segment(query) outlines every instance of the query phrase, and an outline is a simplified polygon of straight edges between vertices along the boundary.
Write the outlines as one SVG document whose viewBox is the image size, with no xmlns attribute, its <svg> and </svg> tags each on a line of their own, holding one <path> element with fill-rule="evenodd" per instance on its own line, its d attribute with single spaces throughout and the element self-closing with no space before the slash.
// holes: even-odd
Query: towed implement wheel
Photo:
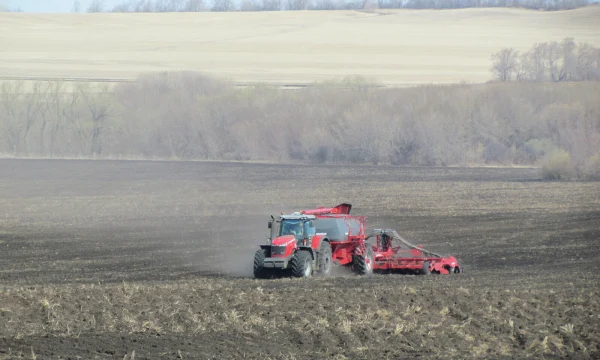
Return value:
<svg viewBox="0 0 600 360">
<path fill-rule="evenodd" d="M 312 274 L 312 258 L 311 254 L 307 251 L 300 250 L 295 253 L 290 261 L 291 263 L 292 274 L 296 277 L 310 277 Z"/>
<path fill-rule="evenodd" d="M 353 260 L 354 270 L 360 275 L 369 275 L 373 273 L 373 268 L 374 256 L 373 251 L 371 247 L 367 247 L 366 255 L 355 255 Z"/>
<path fill-rule="evenodd" d="M 431 273 L 430 266 L 430 262 L 428 261 L 426 261 L 423 263 L 422 274 L 426 275 L 430 275 Z"/>
<path fill-rule="evenodd" d="M 329 243 L 324 240 L 319 247 L 318 262 L 318 273 L 322 276 L 326 276 L 330 275 L 332 266 L 332 252 L 331 247 Z"/>
<path fill-rule="evenodd" d="M 254 265 L 253 269 L 255 278 L 264 279 L 269 278 L 271 274 L 270 270 L 264 267 L 264 261 L 267 256 L 267 250 L 263 249 L 260 249 L 256 251 L 254 259 Z"/>
</svg>

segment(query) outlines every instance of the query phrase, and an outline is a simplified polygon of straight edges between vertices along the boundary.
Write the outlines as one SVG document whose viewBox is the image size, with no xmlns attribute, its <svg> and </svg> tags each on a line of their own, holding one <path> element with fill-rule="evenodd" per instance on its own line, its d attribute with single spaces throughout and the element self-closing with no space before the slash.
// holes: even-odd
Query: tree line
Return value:
<svg viewBox="0 0 600 360">
<path fill-rule="evenodd" d="M 586 43 L 577 44 L 573 38 L 566 38 L 559 42 L 535 43 L 530 50 L 522 53 L 512 48 L 503 48 L 498 52 L 491 55 L 492 64 L 491 71 L 495 80 L 504 81 L 538 82 L 549 81 L 555 82 L 600 80 L 600 48 L 596 48 Z"/>
<path fill-rule="evenodd" d="M 93 0 L 86 10 L 90 12 L 129 12 L 133 13 L 154 12 L 189 12 L 212 11 L 271 11 L 294 10 L 342 10 L 379 8 L 384 9 L 449 9 L 472 8 L 507 7 L 523 8 L 541 10 L 557 10 L 572 9 L 589 5 L 590 0 L 243 0 L 239 1 L 229 0 L 128 0 L 110 8 L 106 6 L 103 0 Z M 75 1 L 73 10 L 79 12 L 81 8 L 80 1 Z"/>
<path fill-rule="evenodd" d="M 352 78 L 316 84 L 309 88 L 293 91 L 264 86 L 238 88 L 225 81 L 193 72 L 143 74 L 135 82 L 118 84 L 113 88 L 76 83 L 73 88 L 62 82 L 39 82 L 30 87 L 21 82 L 5 81 L 0 86 L 0 151 L 6 154 L 25 156 L 242 160 L 261 160 L 312 163 L 386 164 L 431 166 L 470 165 L 532 165 L 548 160 L 549 168 L 560 166 L 570 174 L 582 177 L 600 170 L 600 82 L 538 83 L 498 83 L 475 85 L 432 85 L 401 89 L 383 88 L 361 78 Z"/>
</svg>

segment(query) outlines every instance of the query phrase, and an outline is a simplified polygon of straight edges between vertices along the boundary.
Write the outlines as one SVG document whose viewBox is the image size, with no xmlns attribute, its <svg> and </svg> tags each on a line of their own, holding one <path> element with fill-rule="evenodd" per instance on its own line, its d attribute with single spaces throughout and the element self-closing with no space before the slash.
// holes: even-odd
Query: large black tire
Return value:
<svg viewBox="0 0 600 360">
<path fill-rule="evenodd" d="M 271 277 L 271 273 L 270 269 L 264 267 L 264 260 L 268 255 L 266 249 L 260 249 L 256 251 L 254 259 L 254 265 L 253 269 L 255 278 L 264 279 Z"/>
<path fill-rule="evenodd" d="M 373 273 L 374 254 L 372 248 L 367 245 L 366 256 L 360 255 L 355 255 L 353 260 L 354 270 L 357 274 L 362 275 L 369 275 Z"/>
<path fill-rule="evenodd" d="M 307 251 L 303 250 L 299 250 L 293 255 L 290 261 L 293 276 L 298 277 L 308 277 L 312 276 L 312 255 Z"/>
<path fill-rule="evenodd" d="M 330 243 L 326 241 L 322 241 L 320 245 L 317 259 L 318 271 L 319 276 L 329 276 L 331 272 L 332 266 L 332 251 Z"/>
</svg>

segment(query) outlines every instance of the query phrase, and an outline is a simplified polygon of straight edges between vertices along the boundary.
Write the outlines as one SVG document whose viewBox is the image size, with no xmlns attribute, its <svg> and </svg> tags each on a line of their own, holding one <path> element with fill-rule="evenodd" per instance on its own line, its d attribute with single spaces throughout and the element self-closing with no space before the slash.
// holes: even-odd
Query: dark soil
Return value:
<svg viewBox="0 0 600 360">
<path fill-rule="evenodd" d="M 599 358 L 599 276 L 595 270 L 600 264 L 600 182 L 541 182 L 535 169 L 482 169 L 345 166 L 305 166 L 194 162 L 19 160 L 0 160 L 0 358 L 74 359 L 241 358 L 303 359 L 308 358 L 526 358 Z M 411 241 L 433 251 L 455 255 L 465 267 L 465 274 L 446 276 L 378 275 L 362 277 L 338 267 L 331 278 L 253 280 L 251 265 L 256 246 L 264 242 L 269 215 L 342 202 L 353 203 L 353 213 L 369 216 L 368 226 L 394 228 Z"/>
</svg>

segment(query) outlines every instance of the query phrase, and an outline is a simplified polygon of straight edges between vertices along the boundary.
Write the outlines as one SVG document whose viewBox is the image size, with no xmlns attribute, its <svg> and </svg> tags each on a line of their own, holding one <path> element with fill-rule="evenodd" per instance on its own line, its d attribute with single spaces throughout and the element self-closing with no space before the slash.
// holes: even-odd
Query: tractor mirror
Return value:
<svg viewBox="0 0 600 360">
<path fill-rule="evenodd" d="M 268 228 L 271 229 L 272 227 L 272 221 L 269 221 L 268 224 Z"/>
<path fill-rule="evenodd" d="M 314 227 L 314 222 L 315 221 L 311 220 L 309 222 L 309 227 L 312 227 L 310 228 Z"/>
</svg>

